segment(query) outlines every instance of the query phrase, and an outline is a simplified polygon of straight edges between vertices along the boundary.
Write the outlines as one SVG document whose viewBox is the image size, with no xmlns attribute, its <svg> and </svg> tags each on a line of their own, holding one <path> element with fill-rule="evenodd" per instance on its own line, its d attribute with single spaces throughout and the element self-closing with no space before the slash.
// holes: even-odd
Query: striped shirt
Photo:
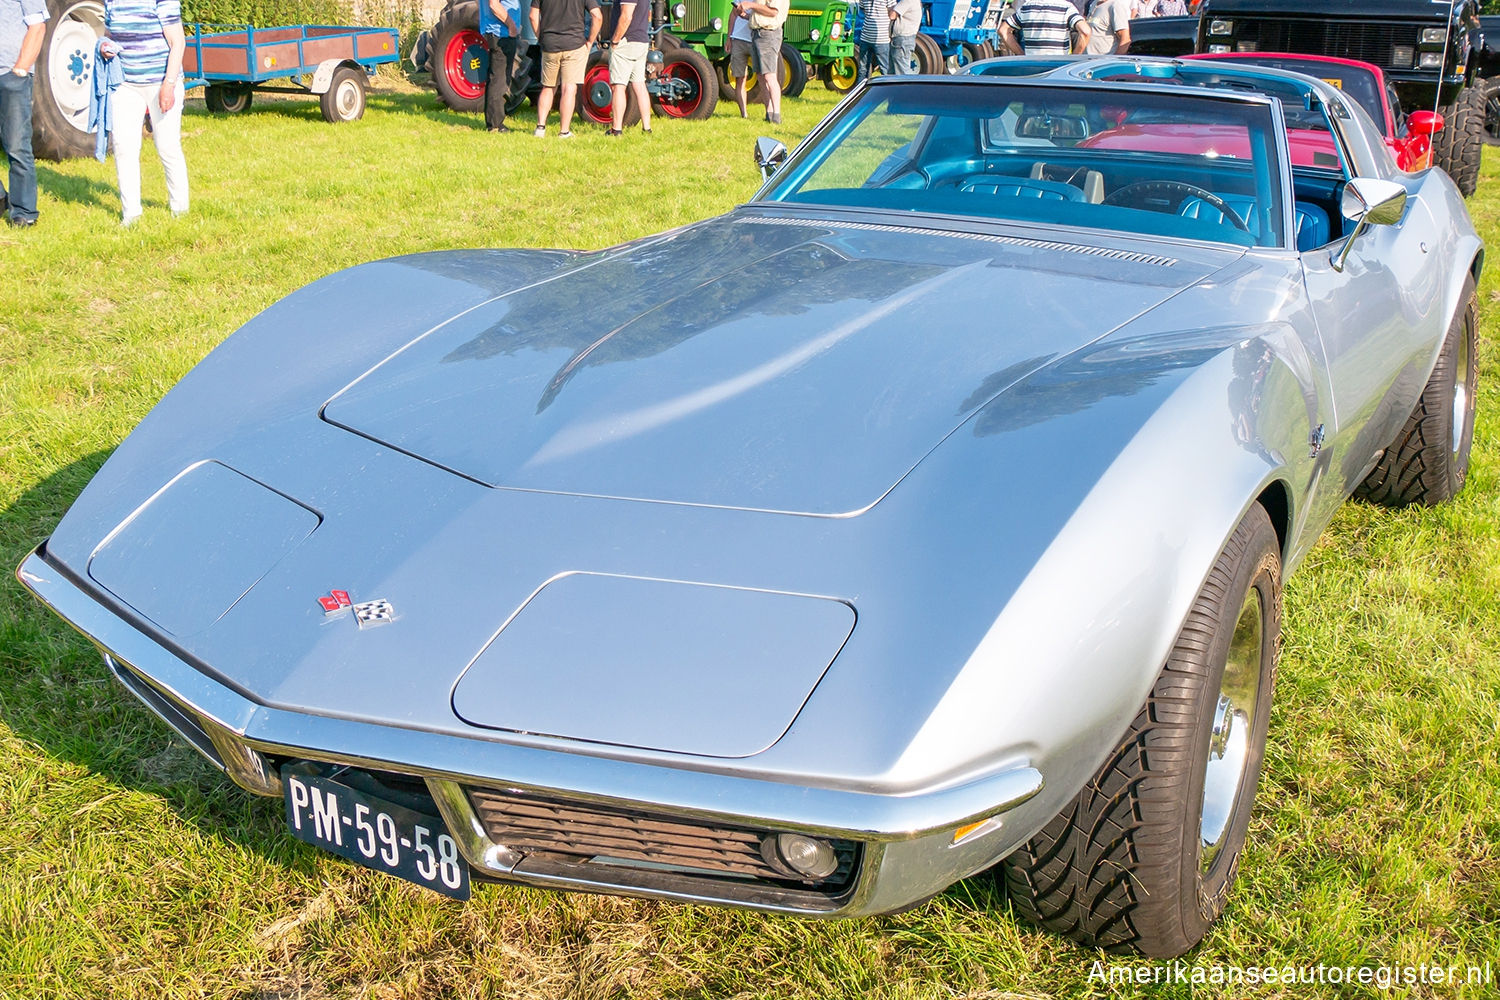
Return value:
<svg viewBox="0 0 1500 1000">
<path fill-rule="evenodd" d="M 106 5 L 106 26 L 109 36 L 117 43 L 125 82 L 129 84 L 160 84 L 166 77 L 170 47 L 164 33 L 164 27 L 181 24 L 180 0 L 110 0 Z"/>
<path fill-rule="evenodd" d="M 896 0 L 860 0 L 861 22 L 859 40 L 870 44 L 881 45 L 890 43 L 890 11 Z"/>
<path fill-rule="evenodd" d="M 1005 14 L 1005 22 L 1017 31 L 1022 48 L 1028 55 L 1045 54 L 1069 54 L 1072 49 L 1071 30 L 1085 20 L 1075 6 L 1066 0 L 1020 0 Z"/>
</svg>

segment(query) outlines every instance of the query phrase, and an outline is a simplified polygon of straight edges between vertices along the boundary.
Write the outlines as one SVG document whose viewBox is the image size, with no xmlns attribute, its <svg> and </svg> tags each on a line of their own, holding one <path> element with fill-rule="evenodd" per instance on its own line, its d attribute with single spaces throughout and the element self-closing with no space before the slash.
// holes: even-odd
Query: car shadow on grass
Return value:
<svg viewBox="0 0 1500 1000">
<path fill-rule="evenodd" d="M 102 449 L 57 470 L 0 510 L 0 555 L 8 569 L 0 581 L 0 720 L 18 739 L 36 746 L 49 757 L 75 765 L 116 785 L 160 797 L 177 816 L 200 827 L 208 836 L 226 838 L 284 864 L 305 853 L 309 862 L 319 854 L 282 835 L 281 802 L 244 793 L 115 682 L 96 648 L 27 592 L 10 570 L 53 530 L 58 520 L 109 455 Z M 0 815 L 7 804 L 0 798 Z"/>
</svg>

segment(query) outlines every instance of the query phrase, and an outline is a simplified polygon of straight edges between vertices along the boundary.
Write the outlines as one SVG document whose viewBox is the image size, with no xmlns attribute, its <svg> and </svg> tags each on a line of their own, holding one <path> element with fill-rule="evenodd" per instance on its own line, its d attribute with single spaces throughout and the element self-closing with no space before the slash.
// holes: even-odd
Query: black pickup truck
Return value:
<svg viewBox="0 0 1500 1000">
<path fill-rule="evenodd" d="M 1480 77 L 1500 76 L 1500 18 L 1480 18 L 1477 0 L 1273 0 L 1203 0 L 1196 18 L 1141 19 L 1132 23 L 1132 53 L 1175 56 L 1192 52 L 1294 52 L 1354 59 L 1380 66 L 1407 109 L 1435 109 L 1444 116 L 1445 128 L 1435 138 L 1434 160 L 1450 174 L 1466 197 L 1476 189 L 1488 113 L 1495 135 L 1500 139 L 1500 85 L 1493 87 Z M 1481 25 L 1495 23 L 1486 48 Z"/>
</svg>

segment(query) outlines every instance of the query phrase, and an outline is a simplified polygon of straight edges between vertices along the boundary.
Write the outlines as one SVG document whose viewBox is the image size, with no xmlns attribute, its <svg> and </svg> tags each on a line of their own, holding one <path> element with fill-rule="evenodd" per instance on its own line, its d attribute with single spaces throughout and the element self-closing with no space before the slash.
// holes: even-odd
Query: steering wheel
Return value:
<svg viewBox="0 0 1500 1000">
<path fill-rule="evenodd" d="M 1173 203 L 1173 212 L 1189 197 L 1197 197 L 1221 212 L 1224 217 L 1242 232 L 1250 233 L 1249 227 L 1224 200 L 1212 192 L 1192 184 L 1171 180 L 1156 180 L 1131 183 L 1110 193 L 1104 200 L 1102 204 L 1132 207 L 1132 202 L 1139 202 L 1154 194 L 1179 193 L 1183 196 Z"/>
</svg>

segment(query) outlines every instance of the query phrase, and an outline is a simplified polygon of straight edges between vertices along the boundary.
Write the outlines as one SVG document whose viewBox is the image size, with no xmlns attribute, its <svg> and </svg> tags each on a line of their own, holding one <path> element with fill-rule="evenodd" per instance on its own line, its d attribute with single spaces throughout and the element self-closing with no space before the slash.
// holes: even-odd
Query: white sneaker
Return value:
<svg viewBox="0 0 1500 1000">
<path fill-rule="evenodd" d="M 546 133 L 545 127 L 539 124 L 534 130 L 533 135 L 538 138 L 545 137 Z"/>
</svg>

